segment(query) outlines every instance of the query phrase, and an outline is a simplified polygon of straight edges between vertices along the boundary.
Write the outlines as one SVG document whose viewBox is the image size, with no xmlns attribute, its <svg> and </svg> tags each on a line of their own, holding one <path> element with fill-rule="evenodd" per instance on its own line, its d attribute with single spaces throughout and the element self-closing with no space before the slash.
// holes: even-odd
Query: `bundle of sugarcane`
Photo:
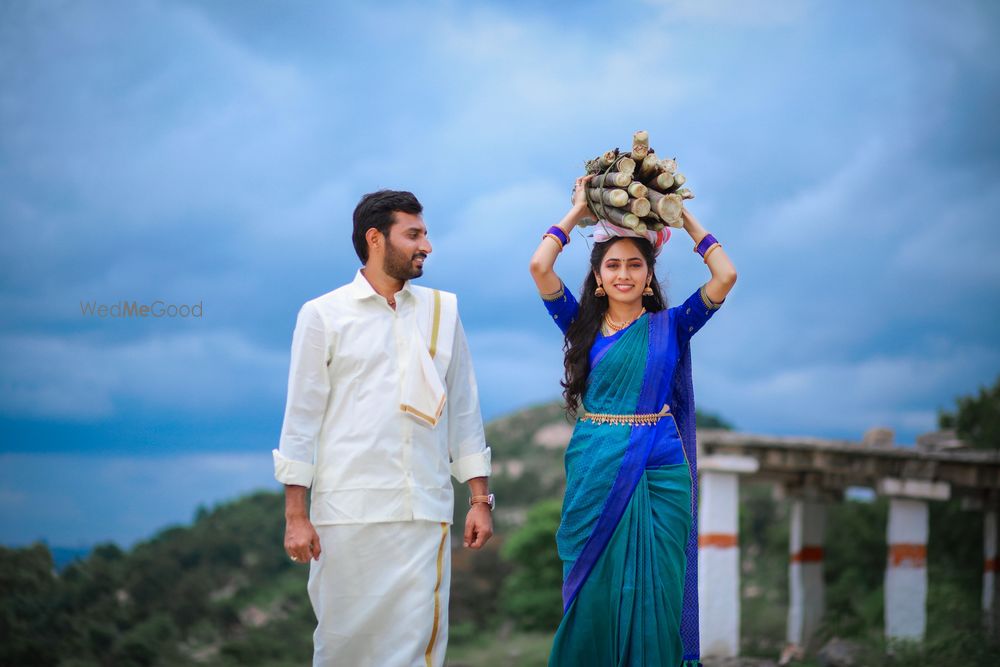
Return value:
<svg viewBox="0 0 1000 667">
<path fill-rule="evenodd" d="M 693 193 L 684 186 L 686 178 L 677 170 L 676 159 L 660 159 L 649 146 L 648 133 L 640 130 L 633 135 L 632 151 L 622 153 L 617 147 L 585 163 L 587 174 L 593 175 L 587 185 L 588 205 L 594 217 L 640 232 L 661 230 L 665 226 L 682 227 L 683 200 L 693 198 Z M 582 224 L 595 224 L 597 220 L 586 220 Z"/>
</svg>

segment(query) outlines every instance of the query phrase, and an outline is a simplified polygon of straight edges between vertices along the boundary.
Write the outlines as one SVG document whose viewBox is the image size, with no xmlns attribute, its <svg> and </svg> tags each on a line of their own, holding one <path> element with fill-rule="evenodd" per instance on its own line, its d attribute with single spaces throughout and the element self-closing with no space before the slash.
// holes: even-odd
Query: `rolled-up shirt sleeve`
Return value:
<svg viewBox="0 0 1000 667">
<path fill-rule="evenodd" d="M 675 319 L 678 337 L 681 342 L 688 341 L 715 313 L 722 306 L 722 302 L 716 304 L 710 300 L 703 285 L 689 297 L 681 306 L 677 307 Z"/>
<path fill-rule="evenodd" d="M 457 319 L 451 362 L 446 376 L 447 392 L 447 419 L 449 452 L 451 459 L 451 473 L 460 483 L 476 477 L 488 477 L 491 473 L 491 451 L 486 442 L 478 395 L 478 390 L 467 341 L 461 321 Z"/>
<path fill-rule="evenodd" d="M 275 478 L 283 484 L 310 487 L 313 480 L 316 445 L 326 411 L 330 389 L 328 370 L 330 357 L 323 320 L 315 305 L 307 302 L 299 311 L 292 342 L 286 406 L 278 449 L 273 450 Z"/>
</svg>

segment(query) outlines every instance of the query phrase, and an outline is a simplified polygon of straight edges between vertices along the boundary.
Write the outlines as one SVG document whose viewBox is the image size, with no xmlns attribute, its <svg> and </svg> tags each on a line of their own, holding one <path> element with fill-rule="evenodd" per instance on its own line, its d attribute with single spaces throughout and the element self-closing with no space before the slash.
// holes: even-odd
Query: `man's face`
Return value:
<svg viewBox="0 0 1000 667">
<path fill-rule="evenodd" d="M 397 211 L 394 214 L 394 223 L 389 229 L 383 262 L 383 271 L 389 276 L 398 280 L 405 281 L 422 276 L 423 264 L 426 257 L 433 251 L 427 237 L 427 230 L 421 216 Z"/>
</svg>

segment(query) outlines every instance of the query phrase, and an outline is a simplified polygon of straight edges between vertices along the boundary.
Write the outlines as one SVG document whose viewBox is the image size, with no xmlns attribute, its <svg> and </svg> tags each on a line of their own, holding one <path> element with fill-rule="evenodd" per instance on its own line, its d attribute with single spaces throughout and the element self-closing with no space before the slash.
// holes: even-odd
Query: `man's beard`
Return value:
<svg viewBox="0 0 1000 667">
<path fill-rule="evenodd" d="M 399 250 L 387 239 L 386 246 L 386 253 L 383 262 L 383 271 L 389 276 L 398 280 L 405 281 L 422 276 L 423 270 L 422 266 L 414 266 L 413 261 L 418 258 L 426 258 L 426 254 L 421 252 L 408 256 L 403 252 Z"/>
</svg>

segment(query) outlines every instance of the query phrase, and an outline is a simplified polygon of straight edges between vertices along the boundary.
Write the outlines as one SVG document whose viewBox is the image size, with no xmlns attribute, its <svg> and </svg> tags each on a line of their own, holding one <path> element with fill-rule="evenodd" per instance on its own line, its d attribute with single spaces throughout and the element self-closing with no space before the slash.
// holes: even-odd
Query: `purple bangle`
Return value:
<svg viewBox="0 0 1000 667">
<path fill-rule="evenodd" d="M 716 238 L 711 234 L 707 234 L 698 244 L 695 249 L 696 252 L 703 257 L 704 257 L 706 251 L 713 245 L 718 242 Z"/>
<path fill-rule="evenodd" d="M 557 226 L 553 226 L 548 229 L 547 233 L 556 236 L 562 242 L 563 246 L 570 244 L 570 240 L 566 234 L 562 229 Z"/>
</svg>

